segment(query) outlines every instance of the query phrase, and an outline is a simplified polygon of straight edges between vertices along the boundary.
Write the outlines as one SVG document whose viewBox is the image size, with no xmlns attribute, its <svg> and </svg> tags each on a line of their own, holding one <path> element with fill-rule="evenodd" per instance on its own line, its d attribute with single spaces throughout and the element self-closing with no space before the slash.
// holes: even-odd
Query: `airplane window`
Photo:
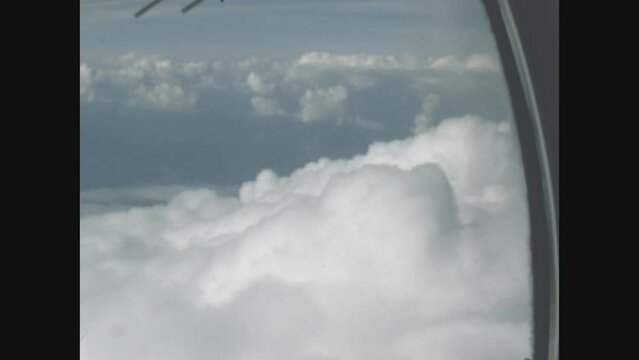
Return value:
<svg viewBox="0 0 639 360">
<path fill-rule="evenodd" d="M 522 360 L 532 357 L 532 301 L 529 222 L 525 178 L 509 94 L 489 21 L 480 0 L 208 0 L 80 0 L 80 355 L 82 360 L 204 360 L 295 360 L 418 359 L 441 360 Z"/>
</svg>

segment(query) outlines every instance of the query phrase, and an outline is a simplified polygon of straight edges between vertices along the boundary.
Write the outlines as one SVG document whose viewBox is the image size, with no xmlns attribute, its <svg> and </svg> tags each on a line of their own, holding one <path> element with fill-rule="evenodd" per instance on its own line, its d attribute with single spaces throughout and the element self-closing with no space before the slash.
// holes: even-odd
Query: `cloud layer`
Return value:
<svg viewBox="0 0 639 360">
<path fill-rule="evenodd" d="M 499 63 L 489 55 L 479 54 L 464 58 L 454 56 L 422 58 L 408 55 L 338 54 L 323 52 L 309 52 L 287 61 L 253 58 L 236 63 L 210 62 L 180 62 L 156 56 L 140 56 L 132 53 L 124 55 L 110 64 L 98 67 L 87 63 L 80 64 L 80 99 L 82 103 L 102 102 L 135 109 L 182 112 L 215 109 L 225 105 L 219 99 L 231 97 L 239 99 L 251 109 L 255 118 L 279 118 L 306 123 L 320 121 L 335 121 L 340 124 L 369 125 L 381 121 L 356 105 L 371 92 L 378 93 L 379 102 L 392 104 L 391 98 L 397 96 L 426 97 L 433 93 L 463 93 L 469 98 L 490 84 L 484 78 L 500 79 Z"/>
<path fill-rule="evenodd" d="M 80 345 L 82 360 L 125 359 L 345 359 L 513 360 L 530 356 L 530 304 L 527 213 L 524 183 L 517 145 L 511 124 L 468 115 L 423 128 L 407 139 L 371 144 L 366 154 L 343 160 L 318 159 L 283 177 L 265 168 L 254 180 L 243 184 L 236 197 L 223 196 L 208 188 L 177 193 L 164 205 L 141 207 L 84 217 L 81 221 L 81 331 L 88 333 Z M 347 93 L 331 86 L 321 90 L 309 90 L 309 103 L 334 104 Z M 257 97 L 271 94 L 268 77 L 243 76 L 237 86 L 245 86 Z M 337 62 L 375 64 L 367 59 L 349 58 Z M 156 66 L 143 70 L 171 74 L 166 68 Z M 426 114 L 435 100 L 425 100 L 423 109 Z M 391 60 L 377 61 L 377 65 L 393 67 Z"/>
</svg>

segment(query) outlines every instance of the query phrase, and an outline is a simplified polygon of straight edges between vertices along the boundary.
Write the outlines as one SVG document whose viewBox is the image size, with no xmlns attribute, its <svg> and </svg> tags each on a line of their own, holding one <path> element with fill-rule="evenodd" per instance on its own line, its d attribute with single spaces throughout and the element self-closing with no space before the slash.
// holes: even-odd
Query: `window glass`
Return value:
<svg viewBox="0 0 639 360">
<path fill-rule="evenodd" d="M 521 360 L 532 355 L 532 323 L 528 212 L 523 168 L 506 84 L 486 14 L 479 0 L 256 0 L 196 1 L 186 13 L 180 12 L 190 1 L 163 0 L 136 19 L 133 15 L 151 0 L 80 0 L 80 351 L 82 360 L 302 359 L 307 360 L 405 359 L 454 360 Z"/>
</svg>

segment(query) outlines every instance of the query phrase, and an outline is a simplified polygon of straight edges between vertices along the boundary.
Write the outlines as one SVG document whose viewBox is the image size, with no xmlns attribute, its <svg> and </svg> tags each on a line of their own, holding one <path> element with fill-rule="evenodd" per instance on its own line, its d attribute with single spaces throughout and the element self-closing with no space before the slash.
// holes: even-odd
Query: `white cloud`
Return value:
<svg viewBox="0 0 639 360">
<path fill-rule="evenodd" d="M 93 83 L 93 78 L 92 69 L 85 63 L 80 64 L 80 101 L 90 101 L 94 99 L 94 91 L 92 87 Z"/>
<path fill-rule="evenodd" d="M 420 58 L 406 54 L 401 56 L 391 55 L 361 54 L 335 54 L 324 52 L 311 52 L 301 55 L 293 64 L 300 67 L 316 67 L 326 69 L 349 69 L 383 71 L 393 71 L 424 70 L 431 69 L 455 71 L 499 71 L 499 67 L 496 60 L 493 56 L 486 54 L 474 54 L 466 58 L 461 58 L 457 56 L 451 56 Z"/>
<path fill-rule="evenodd" d="M 414 120 L 415 124 L 413 131 L 414 135 L 415 134 L 423 132 L 434 124 L 434 120 L 432 117 L 434 111 L 440 101 L 440 97 L 435 94 L 430 94 L 423 100 L 422 105 L 422 111 L 415 116 Z"/>
<path fill-rule="evenodd" d="M 405 57 L 401 60 L 392 54 L 386 56 L 370 54 L 351 54 L 345 55 L 337 54 L 333 54 L 325 52 L 310 52 L 302 55 L 296 60 L 296 64 L 300 66 L 316 66 L 330 68 L 345 68 L 368 69 L 377 70 L 400 69 L 405 69 L 416 63 L 415 59 L 411 57 Z"/>
<path fill-rule="evenodd" d="M 99 214 L 107 212 L 112 212 L 119 209 L 124 210 L 132 207 L 153 204 L 161 204 L 165 203 L 179 193 L 190 190 L 190 188 L 183 186 L 142 186 L 111 188 L 102 188 L 80 191 L 80 208 L 81 216 Z M 226 194 L 231 194 L 236 190 L 229 187 L 216 187 L 216 191 Z"/>
<path fill-rule="evenodd" d="M 370 92 L 383 99 L 383 92 L 392 97 L 403 92 L 414 94 L 417 100 L 435 92 L 444 100 L 449 93 L 465 92 L 472 98 L 481 87 L 475 75 L 482 74 L 499 75 L 498 63 L 490 55 L 478 54 L 464 58 L 453 56 L 425 58 L 408 55 L 336 54 L 321 52 L 309 52 L 288 61 L 252 58 L 235 63 L 207 62 L 181 62 L 158 56 L 142 56 L 132 53 L 122 55 L 109 66 L 93 68 L 86 64 L 81 65 L 81 98 L 85 101 L 98 98 L 117 104 L 150 108 L 158 110 L 186 111 L 196 109 L 207 110 L 221 106 L 218 99 L 241 98 L 257 117 L 285 116 L 291 121 L 313 122 L 322 120 L 361 126 L 378 122 L 383 119 L 371 119 L 366 109 L 356 106 L 348 106 L 351 99 L 357 104 L 358 95 Z M 426 123 L 430 115 L 422 112 L 417 123 Z"/>
<path fill-rule="evenodd" d="M 246 83 L 250 90 L 255 93 L 262 94 L 266 94 L 273 90 L 273 86 L 266 85 L 259 76 L 255 72 L 251 72 L 247 77 Z"/>
<path fill-rule="evenodd" d="M 480 320 L 476 321 L 451 321 L 423 331 L 413 333 L 401 339 L 398 344 L 399 353 L 403 355 L 405 359 L 420 360 L 424 358 L 423 354 L 428 354 L 428 360 L 473 359 L 499 359 L 514 358 L 524 360 L 526 356 L 521 356 L 521 349 L 528 347 L 529 331 L 527 327 L 509 323 L 487 323 Z"/>
<path fill-rule="evenodd" d="M 448 56 L 436 58 L 430 60 L 430 67 L 439 70 L 465 72 L 500 72 L 500 67 L 497 60 L 492 56 L 485 54 L 475 54 L 465 59 L 454 56 Z"/>
<path fill-rule="evenodd" d="M 196 103 L 196 94 L 185 90 L 180 85 L 173 85 L 169 83 L 164 82 L 146 86 L 143 85 L 136 88 L 133 93 L 133 97 L 130 101 L 134 104 L 161 110 L 183 110 L 191 108 Z"/>
<path fill-rule="evenodd" d="M 321 120 L 329 119 L 340 122 L 340 118 L 342 107 L 348 96 L 348 93 L 345 87 L 340 85 L 326 89 L 307 89 L 300 99 L 300 108 L 301 106 L 300 118 L 302 122 L 311 122 Z"/>
<path fill-rule="evenodd" d="M 173 63 L 168 59 L 157 56 L 140 56 L 134 53 L 128 53 L 118 57 L 118 63 L 121 65 L 116 73 L 117 78 L 122 81 L 138 81 L 146 79 L 149 80 L 170 80 L 173 76 Z"/>
<path fill-rule="evenodd" d="M 119 57 L 112 67 L 105 67 L 99 70 L 93 70 L 91 79 L 93 83 L 97 82 L 105 88 L 111 89 L 111 94 L 101 93 L 101 98 L 126 104 L 159 110 L 184 111 L 192 109 L 195 105 L 198 98 L 198 94 L 202 86 L 211 87 L 215 84 L 212 67 L 206 63 L 196 62 L 175 63 L 171 60 L 157 56 L 140 56 L 134 53 L 128 53 Z M 81 69 L 81 82 L 82 78 L 82 67 Z"/>
<path fill-rule="evenodd" d="M 492 56 L 485 54 L 476 54 L 469 57 L 466 62 L 466 67 L 468 70 L 483 71 L 492 71 L 497 72 L 501 71 L 500 65 L 497 59 Z"/>
<path fill-rule="evenodd" d="M 264 81 L 264 79 L 254 71 L 250 71 L 243 85 L 245 86 L 249 93 L 253 95 L 250 99 L 251 106 L 255 114 L 262 117 L 283 116 L 287 114 L 278 103 L 277 99 L 268 95 L 274 91 L 275 86 Z M 253 65 L 252 61 L 249 65 L 243 63 L 241 67 Z"/>
<path fill-rule="evenodd" d="M 272 116 L 281 116 L 286 115 L 286 112 L 282 109 L 280 107 L 274 99 L 267 97 L 257 96 L 251 97 L 251 105 L 256 114 L 267 117 Z"/>
<path fill-rule="evenodd" d="M 470 116 L 446 120 L 408 139 L 372 144 L 366 154 L 343 160 L 319 159 L 282 178 L 268 169 L 241 187 L 238 197 L 224 197 L 209 189 L 181 192 L 164 205 L 84 217 L 81 221 L 81 329 L 89 332 L 81 344 L 82 359 L 244 359 L 377 359 L 492 360 L 509 360 L 530 357 L 530 299 L 528 259 L 528 229 L 525 190 L 518 150 L 511 126 Z"/>
</svg>

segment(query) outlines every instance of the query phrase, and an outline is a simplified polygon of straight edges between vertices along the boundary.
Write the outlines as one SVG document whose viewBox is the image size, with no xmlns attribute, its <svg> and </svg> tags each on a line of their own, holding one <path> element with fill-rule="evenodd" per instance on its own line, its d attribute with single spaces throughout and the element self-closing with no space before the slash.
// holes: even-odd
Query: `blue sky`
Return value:
<svg viewBox="0 0 639 360">
<path fill-rule="evenodd" d="M 356 1 L 230 0 L 225 2 L 205 1 L 186 15 L 180 13 L 183 2 L 165 0 L 139 19 L 133 20 L 133 13 L 143 6 L 147 1 L 113 0 L 81 5 L 81 18 L 80 31 L 81 57 L 92 60 L 131 51 L 159 54 L 187 59 L 204 59 L 208 58 L 237 59 L 257 55 L 271 57 L 287 57 L 310 51 L 323 51 L 357 53 L 401 53 L 406 51 L 437 56 L 448 55 L 468 55 L 479 52 L 484 52 L 493 45 L 479 0 L 440 0 Z"/>
<path fill-rule="evenodd" d="M 272 107 L 274 96 L 252 96 L 238 86 L 251 72 L 263 77 L 281 76 L 270 81 L 283 81 L 285 68 L 305 54 L 316 53 L 343 56 L 395 57 L 399 61 L 455 58 L 463 63 L 478 55 L 499 66 L 493 42 L 479 2 L 466 0 L 394 1 L 263 1 L 241 0 L 224 2 L 206 1 L 184 16 L 179 12 L 182 2 L 165 0 L 138 20 L 132 16 L 146 1 L 120 0 L 100 0 L 80 4 L 80 60 L 91 80 L 90 92 L 100 92 L 101 99 L 81 96 L 81 189 L 152 184 L 195 184 L 238 185 L 265 167 L 271 167 L 279 173 L 286 173 L 320 156 L 339 157 L 364 152 L 370 142 L 404 137 L 411 134 L 414 118 L 421 110 L 423 98 L 438 91 L 437 117 L 442 118 L 472 113 L 499 120 L 510 116 L 503 80 L 498 70 L 461 72 L 460 68 L 449 67 L 449 72 L 432 73 L 432 84 L 416 84 L 414 75 L 426 71 L 412 68 L 387 70 L 383 68 L 360 71 L 354 68 L 316 71 L 325 78 L 303 79 L 298 83 L 274 84 L 278 102 L 289 109 L 267 122 L 261 121 L 250 106 Z M 184 91 L 173 95 L 177 101 L 195 101 L 189 109 L 146 106 L 142 103 L 131 104 L 135 83 L 110 79 L 144 61 L 148 72 L 152 62 L 170 61 L 175 81 L 166 91 Z M 292 120 L 295 106 L 302 101 L 305 86 L 310 92 L 305 101 L 318 101 L 325 90 L 338 87 L 346 72 L 375 80 L 376 84 L 356 89 L 352 86 L 344 88 L 346 99 L 341 106 L 351 120 L 339 123 L 323 121 L 302 123 Z M 196 85 L 197 79 L 180 77 L 174 67 L 192 63 L 205 64 L 209 75 L 216 77 L 217 86 Z M 150 87 L 169 84 L 152 78 L 160 73 L 151 71 L 144 75 Z M 354 118 L 370 122 L 373 126 L 356 126 Z M 233 161 L 225 158 L 233 152 Z M 216 63 L 223 69 L 212 69 Z M 244 60 L 244 68 L 236 66 Z"/>
</svg>

